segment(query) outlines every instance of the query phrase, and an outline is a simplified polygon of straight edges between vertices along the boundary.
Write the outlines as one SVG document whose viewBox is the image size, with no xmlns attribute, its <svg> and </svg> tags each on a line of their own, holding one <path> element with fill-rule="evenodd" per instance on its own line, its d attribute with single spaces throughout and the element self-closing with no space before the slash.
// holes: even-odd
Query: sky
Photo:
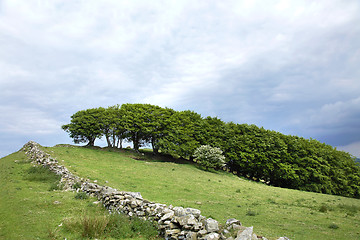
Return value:
<svg viewBox="0 0 360 240">
<path fill-rule="evenodd" d="M 245 123 L 284 133 L 319 140 L 360 158 L 360 1 L 356 0 L 291 0 L 203 0 L 152 1 L 124 0 L 0 0 L 0 158 L 18 150 L 29 140 L 33 140 L 45 146 L 72 142 L 67 133 L 62 130 L 61 126 L 70 122 L 71 115 L 80 110 L 126 103 L 148 103 L 178 110 L 192 110 L 204 116 L 216 116 L 226 122 Z"/>
</svg>

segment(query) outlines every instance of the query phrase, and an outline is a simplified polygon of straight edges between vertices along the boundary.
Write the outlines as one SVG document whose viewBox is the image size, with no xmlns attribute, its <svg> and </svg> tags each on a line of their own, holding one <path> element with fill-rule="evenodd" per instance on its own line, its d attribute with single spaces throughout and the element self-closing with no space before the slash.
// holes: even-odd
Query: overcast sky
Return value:
<svg viewBox="0 0 360 240">
<path fill-rule="evenodd" d="M 283 133 L 316 139 L 360 157 L 360 0 L 287 1 L 216 0 L 212 1 L 179 0 L 175 1 L 97 0 L 0 0 L 0 158 L 19 149 L 28 141 L 32 139 L 47 147 L 59 143 L 71 143 L 71 139 L 61 129 L 61 125 L 68 123 L 72 114 L 83 109 L 127 103 L 148 103 L 180 110 L 192 110 L 205 116 L 216 116 L 227 122 L 254 124 Z"/>
</svg>

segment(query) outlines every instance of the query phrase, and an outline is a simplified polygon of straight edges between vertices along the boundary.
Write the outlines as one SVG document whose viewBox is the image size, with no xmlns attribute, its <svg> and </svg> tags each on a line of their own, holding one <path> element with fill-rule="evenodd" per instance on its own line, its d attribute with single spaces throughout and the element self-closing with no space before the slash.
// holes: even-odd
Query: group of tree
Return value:
<svg viewBox="0 0 360 240">
<path fill-rule="evenodd" d="M 116 147 L 121 148 L 123 141 L 132 142 L 136 152 L 141 146 L 151 145 L 154 153 L 161 153 L 174 155 L 193 161 L 195 150 L 204 145 L 218 149 L 224 153 L 226 169 L 240 176 L 259 181 L 263 181 L 270 185 L 295 189 L 360 198 L 360 166 L 355 162 L 355 158 L 349 154 L 313 139 L 307 139 L 295 136 L 287 135 L 252 125 L 245 124 L 227 123 L 216 117 L 203 117 L 199 114 L 189 110 L 179 111 L 148 104 L 124 104 L 103 108 L 96 108 L 79 111 L 72 115 L 70 123 L 61 127 L 70 134 L 75 143 L 86 143 L 92 147 L 97 138 L 105 137 L 109 147 Z M 198 161 L 205 162 L 196 155 Z M 223 164 L 214 166 L 219 167 Z"/>
</svg>

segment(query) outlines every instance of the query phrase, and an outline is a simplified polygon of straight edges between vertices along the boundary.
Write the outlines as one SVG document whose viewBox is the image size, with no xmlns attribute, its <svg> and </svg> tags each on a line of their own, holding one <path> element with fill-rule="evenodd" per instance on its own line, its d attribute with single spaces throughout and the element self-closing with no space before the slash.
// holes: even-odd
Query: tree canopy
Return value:
<svg viewBox="0 0 360 240">
<path fill-rule="evenodd" d="M 149 104 L 123 104 L 104 108 L 100 107 L 79 111 L 72 115 L 70 123 L 61 127 L 68 133 L 75 143 L 86 143 L 90 146 L 94 145 L 95 139 L 105 137 L 109 147 L 122 147 L 123 140 L 133 143 L 134 148 L 137 152 L 142 146 L 152 146 L 154 153 L 165 153 L 193 161 L 195 150 L 204 145 L 220 149 L 225 157 L 225 162 L 227 169 L 237 175 L 258 181 L 262 181 L 270 185 L 316 192 L 360 198 L 360 168 L 354 157 L 331 146 L 313 139 L 307 139 L 296 136 L 285 135 L 278 132 L 264 129 L 255 125 L 241 124 L 230 122 L 226 123 L 216 117 L 208 117 L 204 118 L 199 114 L 189 110 L 183 111 L 178 111 Z"/>
</svg>

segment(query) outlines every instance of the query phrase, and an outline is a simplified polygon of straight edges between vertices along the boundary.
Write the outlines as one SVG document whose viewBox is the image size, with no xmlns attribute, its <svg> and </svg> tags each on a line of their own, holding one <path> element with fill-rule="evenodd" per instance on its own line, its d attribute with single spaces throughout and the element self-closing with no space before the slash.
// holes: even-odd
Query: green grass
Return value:
<svg viewBox="0 0 360 240">
<path fill-rule="evenodd" d="M 76 197 L 77 193 L 55 190 L 60 177 L 52 173 L 48 169 L 41 167 L 33 167 L 23 152 L 18 152 L 0 159 L 0 240 L 33 239 L 94 239 L 95 236 L 99 239 L 135 239 L 142 240 L 154 238 L 152 234 L 151 238 L 145 233 L 138 231 L 139 222 L 134 224 L 135 220 L 130 220 L 121 216 L 110 216 L 104 208 L 98 204 L 94 204 L 96 198 L 80 197 Z M 127 236 L 118 235 L 114 229 L 115 225 L 123 225 L 128 227 L 122 227 L 122 234 Z M 154 234 L 154 228 L 151 226 L 146 229 Z M 105 231 L 101 231 L 101 226 L 105 225 Z M 77 227 L 70 228 L 71 225 Z"/>
<path fill-rule="evenodd" d="M 122 191 L 139 191 L 144 198 L 156 202 L 200 209 L 203 216 L 215 218 L 222 224 L 229 218 L 236 218 L 246 226 L 254 226 L 254 231 L 259 235 L 265 236 L 269 239 L 275 239 L 281 236 L 286 236 L 292 239 L 360 239 L 360 200 L 336 196 L 272 187 L 239 178 L 229 173 L 219 172 L 209 172 L 199 169 L 196 165 L 181 161 L 173 162 L 167 158 L 154 158 L 148 153 L 138 155 L 128 150 L 114 152 L 110 149 L 101 150 L 78 147 L 55 147 L 46 149 L 71 171 L 82 177 L 97 180 L 99 184 L 107 185 Z"/>
</svg>

